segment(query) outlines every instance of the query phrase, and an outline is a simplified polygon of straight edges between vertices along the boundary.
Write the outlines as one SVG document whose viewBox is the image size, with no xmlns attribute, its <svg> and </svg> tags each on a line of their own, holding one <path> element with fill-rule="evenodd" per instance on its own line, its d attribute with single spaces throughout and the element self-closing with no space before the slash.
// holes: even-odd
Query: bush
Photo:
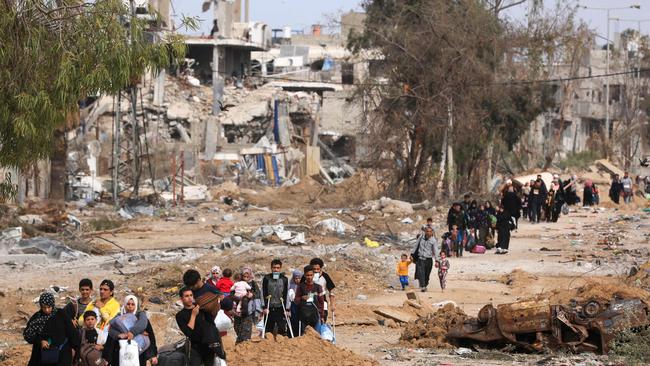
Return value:
<svg viewBox="0 0 650 366">
<path fill-rule="evenodd" d="M 596 160 L 602 158 L 601 153 L 597 151 L 588 150 L 573 154 L 568 154 L 566 158 L 560 161 L 558 164 L 561 169 L 565 169 L 584 170 L 588 168 Z"/>
<path fill-rule="evenodd" d="M 623 360 L 625 364 L 650 364 L 650 329 L 646 327 L 633 329 L 627 329 L 619 332 L 616 338 L 610 343 L 610 355 Z"/>
<path fill-rule="evenodd" d="M 118 228 L 123 225 L 123 221 L 119 220 L 115 220 L 110 218 L 106 216 L 103 216 L 92 220 L 87 223 L 92 229 L 94 231 L 99 231 L 110 230 Z"/>
</svg>

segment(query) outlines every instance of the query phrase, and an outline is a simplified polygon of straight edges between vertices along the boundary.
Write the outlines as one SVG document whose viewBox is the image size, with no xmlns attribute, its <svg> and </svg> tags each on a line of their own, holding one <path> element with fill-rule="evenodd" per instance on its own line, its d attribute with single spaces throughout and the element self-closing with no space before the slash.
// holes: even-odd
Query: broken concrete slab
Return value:
<svg viewBox="0 0 650 366">
<path fill-rule="evenodd" d="M 18 221 L 19 221 L 24 224 L 36 225 L 40 225 L 44 223 L 43 218 L 39 215 L 30 214 L 26 215 L 18 216 Z"/>
<path fill-rule="evenodd" d="M 175 102 L 170 105 L 167 110 L 167 118 L 170 120 L 186 120 L 190 118 L 191 113 L 191 109 L 188 103 L 180 102 Z"/>
<path fill-rule="evenodd" d="M 18 242 L 22 239 L 22 235 L 23 231 L 22 227 L 13 227 L 0 231 L 0 254 L 7 254 L 11 248 L 18 244 Z"/>
<path fill-rule="evenodd" d="M 35 237 L 33 238 L 20 240 L 20 242 L 9 250 L 9 254 L 36 254 L 46 254 L 50 259 L 63 260 L 77 259 L 83 257 L 88 257 L 88 255 L 82 252 L 74 250 L 65 245 L 60 241 L 45 237 Z"/>
<path fill-rule="evenodd" d="M 314 227 L 323 231 L 335 232 L 341 236 L 347 232 L 355 232 L 355 227 L 335 218 L 329 218 L 331 219 L 326 219 L 319 222 Z"/>
<path fill-rule="evenodd" d="M 602 159 L 595 162 L 599 169 L 606 171 L 608 173 L 613 176 L 614 175 L 618 174 L 621 178 L 624 176 L 624 171 L 619 168 L 616 166 L 610 161 L 606 159 Z"/>
<path fill-rule="evenodd" d="M 387 308 L 386 306 L 381 308 L 375 309 L 372 311 L 377 314 L 386 318 L 395 320 L 396 322 L 403 323 L 407 323 L 417 318 L 413 315 L 396 309 Z"/>
</svg>

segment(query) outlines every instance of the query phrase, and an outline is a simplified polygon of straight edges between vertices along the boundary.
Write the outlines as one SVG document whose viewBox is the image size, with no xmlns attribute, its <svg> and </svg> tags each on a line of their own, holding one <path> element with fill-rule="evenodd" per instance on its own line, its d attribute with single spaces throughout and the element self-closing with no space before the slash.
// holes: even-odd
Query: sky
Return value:
<svg viewBox="0 0 650 366">
<path fill-rule="evenodd" d="M 291 26 L 293 30 L 301 30 L 308 31 L 312 24 L 330 25 L 337 15 L 352 10 L 361 10 L 360 1 L 356 0 L 250 0 L 250 13 L 252 21 L 262 21 L 268 24 L 273 28 L 282 28 L 286 26 Z M 643 19 L 649 21 L 641 23 L 642 34 L 650 34 L 650 0 L 576 0 L 569 3 L 590 7 L 603 8 L 612 8 L 627 7 L 634 4 L 640 5 L 642 9 L 623 9 L 610 11 L 610 17 L 615 18 L 639 20 Z M 204 20 L 198 33 L 210 33 L 212 12 L 201 13 L 201 6 L 204 0 L 172 0 L 173 10 L 177 16 L 181 14 L 199 17 Z M 597 31 L 598 35 L 605 36 L 607 23 L 607 11 L 601 10 L 578 9 L 578 16 Z M 638 23 L 611 20 L 610 25 L 610 35 L 628 28 L 636 28 Z M 518 20 L 525 20 L 527 8 L 526 4 L 522 4 L 505 13 L 508 16 Z M 546 7 L 553 7 L 556 0 L 544 0 Z"/>
</svg>

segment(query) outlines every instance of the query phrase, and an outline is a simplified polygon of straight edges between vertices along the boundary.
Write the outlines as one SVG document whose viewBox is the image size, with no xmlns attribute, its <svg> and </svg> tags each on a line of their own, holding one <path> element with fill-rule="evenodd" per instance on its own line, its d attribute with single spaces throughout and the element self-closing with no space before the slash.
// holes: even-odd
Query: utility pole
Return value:
<svg viewBox="0 0 650 366">
<path fill-rule="evenodd" d="M 604 140 L 607 146 L 609 142 L 610 128 L 610 111 L 609 104 L 610 82 L 609 72 L 610 52 L 610 28 L 609 24 L 610 20 L 610 10 L 642 9 L 639 4 L 634 4 L 629 6 L 624 7 L 606 8 L 597 8 L 595 7 L 579 6 L 584 9 L 595 10 L 605 10 L 607 15 L 606 54 L 606 74 L 605 79 L 606 83 L 605 98 L 605 110 L 606 116 L 604 136 Z"/>
<path fill-rule="evenodd" d="M 454 164 L 453 149 L 453 138 L 452 140 L 453 132 L 453 102 L 451 97 L 448 102 L 448 115 L 447 138 L 447 159 L 448 161 L 447 178 L 449 198 L 454 198 L 455 170 Z"/>
</svg>

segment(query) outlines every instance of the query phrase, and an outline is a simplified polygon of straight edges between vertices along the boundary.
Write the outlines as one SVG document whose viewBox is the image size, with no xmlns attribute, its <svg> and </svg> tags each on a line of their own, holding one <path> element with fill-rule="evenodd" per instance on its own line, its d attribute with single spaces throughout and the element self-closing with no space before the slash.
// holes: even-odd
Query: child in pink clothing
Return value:
<svg viewBox="0 0 650 366">
<path fill-rule="evenodd" d="M 234 301 L 238 302 L 237 303 L 236 313 L 241 314 L 242 307 L 246 312 L 248 305 L 248 299 L 250 298 L 249 293 L 252 294 L 252 289 L 250 285 L 245 281 L 240 280 L 240 281 L 235 282 L 231 288 L 231 292 L 235 292 L 233 293 Z"/>
</svg>

